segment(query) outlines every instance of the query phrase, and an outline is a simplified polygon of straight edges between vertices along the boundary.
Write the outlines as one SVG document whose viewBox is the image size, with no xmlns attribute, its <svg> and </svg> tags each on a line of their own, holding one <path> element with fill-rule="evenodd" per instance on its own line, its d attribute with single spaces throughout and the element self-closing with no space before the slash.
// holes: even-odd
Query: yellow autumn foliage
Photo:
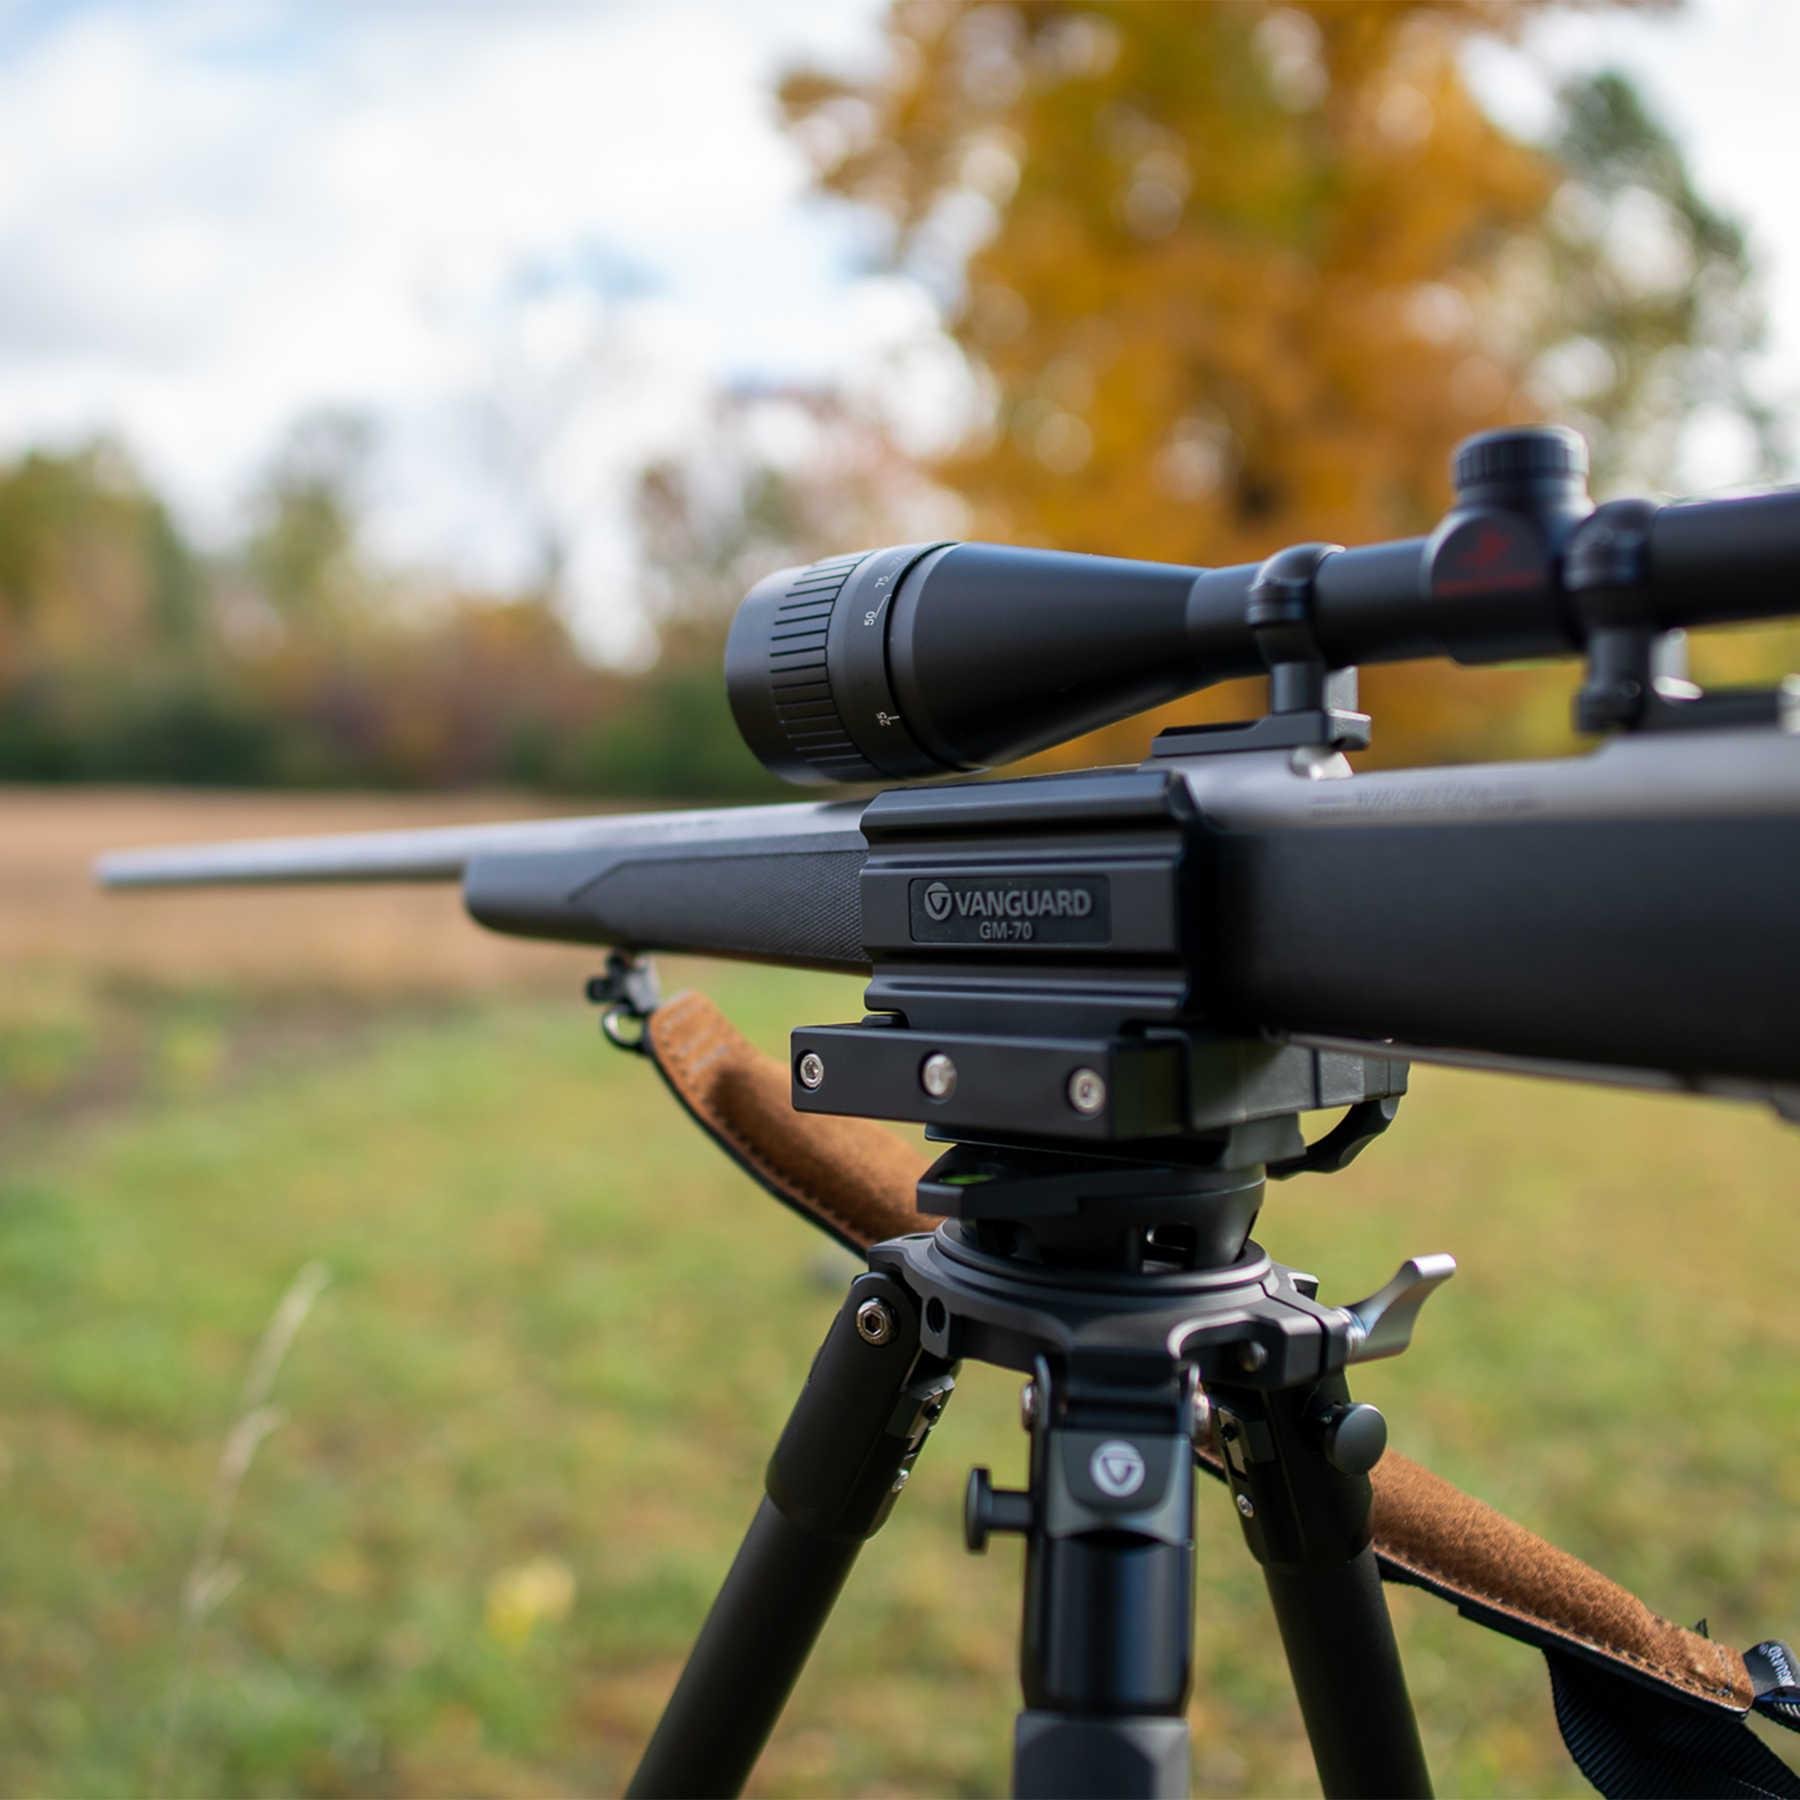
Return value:
<svg viewBox="0 0 1800 1800">
<path fill-rule="evenodd" d="M 1447 505 L 1449 451 L 1465 434 L 1543 414 L 1545 343 L 1575 328 L 1556 294 L 1552 200 L 1574 174 L 1551 151 L 1513 138 L 1483 111 L 1463 72 L 1472 37 L 1516 32 L 1534 7 L 1418 0 L 1020 1 L 976 7 L 898 0 L 887 16 L 887 68 L 866 81 L 801 70 L 782 87 L 788 120 L 824 191 L 869 205 L 889 223 L 893 259 L 938 286 L 948 326 L 986 386 L 985 418 L 932 472 L 969 502 L 979 537 L 1208 566 L 1259 559 L 1291 541 L 1367 542 L 1425 530 Z M 1567 741 L 1568 672 L 1431 668 L 1375 671 L 1365 680 L 1383 761 L 1553 748 Z M 1148 737 L 1139 719 L 1052 754 L 1063 763 L 1136 758 Z M 1178 705 L 1173 717 L 1226 716 L 1255 709 L 1259 694 L 1241 689 Z"/>
</svg>

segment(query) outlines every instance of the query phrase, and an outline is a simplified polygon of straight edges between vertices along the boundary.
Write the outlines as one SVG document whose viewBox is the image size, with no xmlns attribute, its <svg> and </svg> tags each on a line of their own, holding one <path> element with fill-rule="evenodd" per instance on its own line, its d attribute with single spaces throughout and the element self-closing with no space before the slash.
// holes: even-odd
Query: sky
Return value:
<svg viewBox="0 0 1800 1800">
<path fill-rule="evenodd" d="M 951 428 L 965 388 L 921 288 L 872 270 L 871 228 L 846 209 L 808 198 L 799 156 L 777 129 L 770 92 L 775 71 L 801 57 L 851 67 L 877 55 L 879 0 L 617 0 L 612 4 L 310 0 L 0 0 L 0 452 L 110 432 L 128 446 L 203 542 L 228 538 L 283 432 L 309 411 L 352 408 L 378 428 L 365 496 L 371 545 L 384 557 L 499 586 L 531 577 L 549 533 L 568 547 L 567 587 L 585 642 L 623 659 L 645 647 L 632 605 L 628 491 L 634 469 L 704 431 L 707 396 L 721 380 L 836 382 L 889 400 L 915 442 Z M 1790 0 L 1693 0 L 1678 17 L 1562 17 L 1534 31 L 1522 52 L 1485 52 L 1472 72 L 1496 111 L 1529 129 L 1558 70 L 1623 63 L 1680 129 L 1704 189 L 1747 217 L 1764 265 L 1775 337 L 1763 377 L 1778 396 L 1800 397 L 1800 159 L 1791 94 L 1800 66 L 1800 8 Z M 1688 472 L 1703 487 L 1741 479 L 1723 442 Z"/>
</svg>

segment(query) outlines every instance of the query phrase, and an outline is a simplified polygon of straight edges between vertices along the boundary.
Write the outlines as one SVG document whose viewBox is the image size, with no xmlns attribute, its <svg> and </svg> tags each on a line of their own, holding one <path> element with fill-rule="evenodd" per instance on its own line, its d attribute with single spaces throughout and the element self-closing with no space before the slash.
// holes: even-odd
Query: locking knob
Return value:
<svg viewBox="0 0 1800 1800">
<path fill-rule="evenodd" d="M 1564 426 L 1495 429 L 1466 439 L 1454 451 L 1452 477 L 1459 507 L 1475 504 L 1516 506 L 1529 511 L 1542 499 L 1585 500 L 1589 456 L 1584 438 Z"/>
<path fill-rule="evenodd" d="M 1331 1406 L 1319 1419 L 1323 1452 L 1327 1461 L 1342 1473 L 1356 1475 L 1367 1474 L 1380 1459 L 1386 1448 L 1388 1431 L 1384 1416 L 1375 1406 L 1365 1403 L 1342 1403 Z"/>
<path fill-rule="evenodd" d="M 964 1517 L 965 1542 L 971 1552 L 984 1553 L 991 1532 L 1029 1533 L 1032 1520 L 1031 1498 L 1028 1492 L 993 1488 L 988 1468 L 978 1466 L 972 1469 L 966 1489 Z"/>
</svg>

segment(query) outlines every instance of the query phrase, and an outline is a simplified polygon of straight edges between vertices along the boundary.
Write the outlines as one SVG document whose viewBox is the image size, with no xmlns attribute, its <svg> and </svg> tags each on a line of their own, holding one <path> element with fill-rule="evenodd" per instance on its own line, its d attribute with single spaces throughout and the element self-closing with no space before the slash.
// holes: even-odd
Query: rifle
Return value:
<svg viewBox="0 0 1800 1800">
<path fill-rule="evenodd" d="M 1392 1123 L 1414 1059 L 1754 1098 L 1800 1119 L 1800 969 L 1790 904 L 1800 866 L 1800 687 L 1702 692 L 1679 671 L 1685 629 L 1800 613 L 1800 489 L 1710 503 L 1590 502 L 1581 438 L 1547 427 L 1480 435 L 1455 454 L 1455 504 L 1430 535 L 1355 549 L 1303 543 L 1253 565 L 1200 569 L 978 544 L 907 544 L 778 572 L 755 586 L 731 625 L 725 675 L 738 727 L 765 766 L 794 781 L 871 783 L 983 770 L 1235 675 L 1267 674 L 1268 713 L 1250 723 L 1165 730 L 1140 766 L 886 790 L 866 799 L 137 852 L 102 860 L 109 886 L 459 880 L 468 913 L 496 931 L 608 947 L 607 1033 L 646 1048 L 693 1118 L 769 1188 L 867 1256 L 769 1467 L 766 1499 L 634 1781 L 634 1793 L 735 1792 L 747 1775 L 862 1540 L 881 1525 L 967 1357 L 1026 1372 L 1032 1485 L 1009 1495 L 972 1476 L 966 1535 L 1024 1534 L 1027 1590 L 1014 1776 L 1018 1793 L 1185 1793 L 1193 1462 L 1225 1479 L 1267 1581 L 1327 1793 L 1430 1791 L 1379 1579 L 1411 1580 L 1547 1651 L 1569 1747 L 1606 1792 L 1737 1775 L 1745 1792 L 1800 1792 L 1742 1725 L 1749 1710 L 1800 1721 L 1791 1652 L 1772 1642 L 1742 1656 L 1676 1629 L 1578 1563 L 1384 1452 L 1386 1424 L 1347 1394 L 1347 1364 L 1400 1351 L 1450 1258 L 1412 1258 L 1376 1296 L 1335 1309 L 1249 1238 L 1268 1180 L 1341 1169 Z M 1575 719 L 1604 745 L 1577 759 L 1353 774 L 1344 753 L 1369 743 L 1355 666 L 1436 656 L 1473 664 L 1559 655 L 1585 660 Z M 666 949 L 866 974 L 864 1018 L 795 1029 L 787 1068 L 764 1068 L 702 1001 L 658 1003 L 644 955 Z M 921 1176 L 867 1119 L 920 1123 L 944 1151 Z M 1345 1111 L 1309 1141 L 1307 1114 Z"/>
</svg>

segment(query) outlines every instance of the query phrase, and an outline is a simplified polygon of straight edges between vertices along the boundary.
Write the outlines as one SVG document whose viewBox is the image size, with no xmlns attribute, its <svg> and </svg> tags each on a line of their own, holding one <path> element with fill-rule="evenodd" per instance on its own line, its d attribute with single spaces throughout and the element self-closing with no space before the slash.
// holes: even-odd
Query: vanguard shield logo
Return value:
<svg viewBox="0 0 1800 1800">
<path fill-rule="evenodd" d="M 1144 1484 L 1147 1470 L 1143 1456 L 1134 1444 L 1124 1440 L 1110 1440 L 1099 1445 L 1090 1458 L 1089 1473 L 1096 1487 L 1109 1498 L 1126 1498 L 1136 1493 Z"/>
<path fill-rule="evenodd" d="M 942 881 L 932 883 L 924 889 L 923 902 L 927 916 L 934 922 L 940 922 L 948 918 L 954 904 L 954 897 L 949 889 Z"/>
</svg>

